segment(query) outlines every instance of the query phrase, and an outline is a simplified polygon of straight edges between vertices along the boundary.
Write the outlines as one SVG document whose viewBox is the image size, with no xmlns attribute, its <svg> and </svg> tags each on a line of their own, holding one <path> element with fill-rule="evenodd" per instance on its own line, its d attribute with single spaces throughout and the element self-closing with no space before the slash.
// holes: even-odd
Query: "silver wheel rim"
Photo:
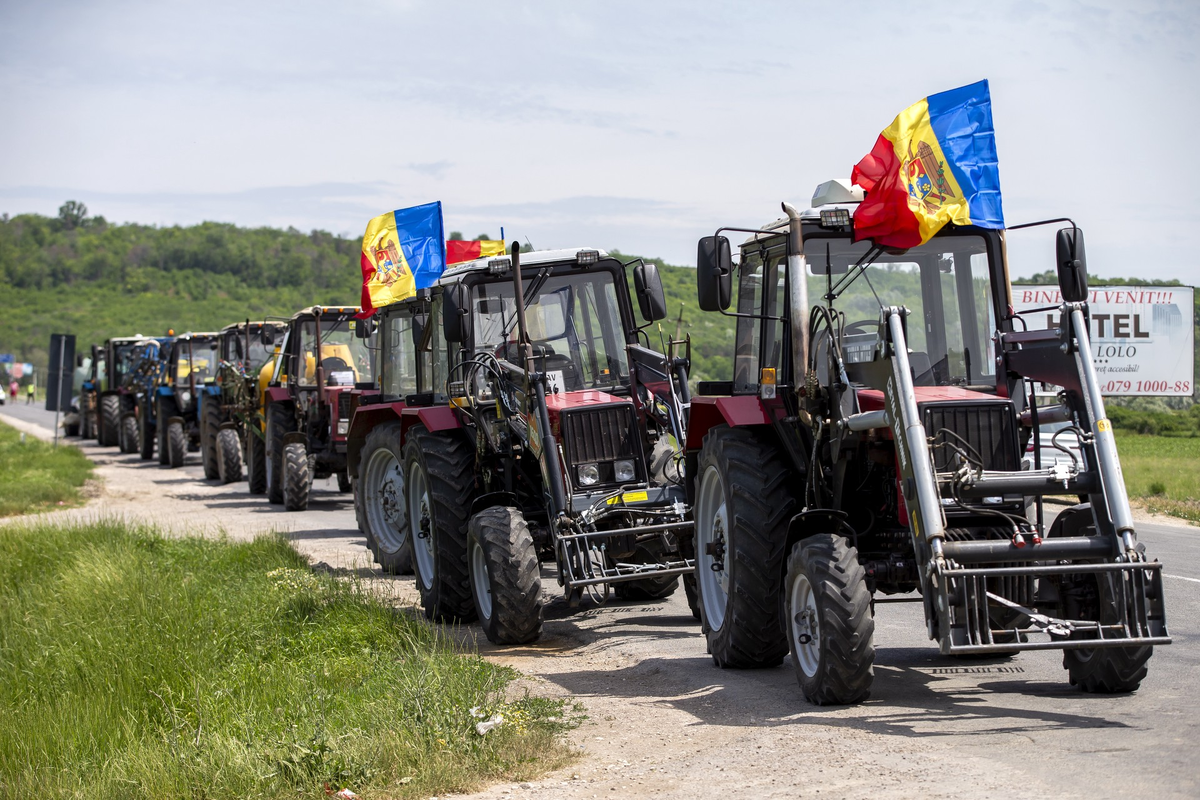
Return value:
<svg viewBox="0 0 1200 800">
<path fill-rule="evenodd" d="M 794 579 L 788 595 L 788 613 L 793 653 L 799 667 L 806 676 L 811 677 L 816 675 L 820 661 L 820 648 L 819 615 L 813 588 L 806 575 L 801 572 Z"/>
<path fill-rule="evenodd" d="M 475 540 L 472 544 L 471 553 L 471 581 L 480 616 L 483 621 L 489 621 L 492 615 L 492 594 L 489 575 L 483 549 L 479 542 Z"/>
<path fill-rule="evenodd" d="M 368 523 L 375 539 L 381 549 L 388 553 L 398 552 L 408 539 L 408 530 L 403 524 L 403 470 L 395 455 L 387 448 L 379 448 L 370 456 L 362 485 Z"/>
<path fill-rule="evenodd" d="M 703 474 L 696 509 L 696 555 L 698 566 L 698 581 L 705 621 L 711 630 L 719 630 L 723 625 L 728 599 L 728 573 L 729 561 L 727 545 L 727 533 L 729 529 L 728 511 L 721 475 L 716 466 L 709 466 Z"/>
<path fill-rule="evenodd" d="M 420 464 L 414 461 L 409 473 L 408 492 L 409 534 L 412 539 L 414 556 L 417 563 L 417 574 L 426 591 L 433 589 L 435 560 L 434 555 L 434 534 L 426 479 Z M 422 536 L 422 524 L 427 526 L 428 535 Z"/>
</svg>

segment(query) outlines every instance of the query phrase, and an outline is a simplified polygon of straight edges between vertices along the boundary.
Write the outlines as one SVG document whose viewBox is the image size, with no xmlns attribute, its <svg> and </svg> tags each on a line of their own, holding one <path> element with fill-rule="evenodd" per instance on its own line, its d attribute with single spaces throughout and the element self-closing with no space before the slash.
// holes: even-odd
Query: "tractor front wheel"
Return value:
<svg viewBox="0 0 1200 800">
<path fill-rule="evenodd" d="M 217 438 L 220 428 L 221 420 L 216 398 L 205 396 L 203 404 L 204 410 L 201 421 L 201 454 L 205 478 L 209 480 L 215 480 L 220 478 L 220 453 L 217 447 Z"/>
<path fill-rule="evenodd" d="M 261 495 L 267 492 L 266 450 L 264 440 L 257 430 L 247 428 L 245 434 L 246 440 L 245 455 L 248 486 L 249 493 L 253 495 Z"/>
<path fill-rule="evenodd" d="M 167 448 L 169 456 L 169 465 L 173 468 L 178 468 L 183 466 L 187 450 L 187 438 L 182 421 L 175 420 L 167 422 Z"/>
<path fill-rule="evenodd" d="M 799 541 L 791 549 L 785 581 L 785 615 L 791 655 L 798 681 L 807 699 L 817 705 L 859 703 L 868 697 L 873 679 L 873 636 L 874 624 L 864 568 L 859 564 L 857 551 L 842 537 L 821 533 Z"/>
<path fill-rule="evenodd" d="M 137 420 L 134 415 L 126 415 L 121 419 L 120 444 L 121 453 L 138 453 L 138 435 Z"/>
<path fill-rule="evenodd" d="M 160 396 L 158 400 L 157 421 L 157 437 L 158 461 L 160 465 L 167 466 L 171 464 L 170 450 L 168 442 L 168 420 L 178 412 L 173 398 L 166 396 Z"/>
<path fill-rule="evenodd" d="M 139 400 L 138 415 L 138 449 L 141 460 L 152 460 L 154 453 L 154 426 L 150 421 L 151 407 L 149 398 L 144 396 Z"/>
<path fill-rule="evenodd" d="M 283 478 L 284 466 L 284 447 L 283 438 L 286 433 L 292 432 L 295 428 L 295 420 L 290 407 L 282 402 L 269 404 L 267 412 L 266 441 L 266 473 L 267 493 L 269 502 L 275 504 L 283 503 L 284 482 Z"/>
<path fill-rule="evenodd" d="M 220 483 L 226 484 L 242 480 L 242 468 L 241 449 L 236 430 L 229 428 L 218 430 L 216 438 L 216 448 L 218 455 L 218 470 Z"/>
<path fill-rule="evenodd" d="M 611 584 L 616 597 L 623 600 L 644 601 L 662 599 L 671 596 L 678 587 L 678 575 L 654 576 L 632 581 L 617 581 Z M 620 560 L 636 564 L 647 564 L 660 563 L 665 559 L 668 549 L 662 535 L 656 535 L 643 541 L 637 542 L 632 557 Z"/>
<path fill-rule="evenodd" d="M 308 507 L 312 479 L 312 475 L 305 445 L 299 442 L 285 444 L 283 450 L 284 471 L 283 500 L 284 508 L 288 511 L 302 511 Z"/>
<path fill-rule="evenodd" d="M 98 428 L 98 443 L 102 446 L 115 446 L 119 445 L 120 419 L 120 399 L 118 395 L 112 394 L 100 397 L 99 401 Z"/>
<path fill-rule="evenodd" d="M 542 633 L 543 611 L 539 563 L 531 533 L 521 511 L 515 508 L 493 507 L 477 513 L 470 521 L 468 529 L 468 546 L 472 595 L 475 609 L 486 636 L 492 644 L 507 645 L 526 644 L 537 640 Z"/>
</svg>

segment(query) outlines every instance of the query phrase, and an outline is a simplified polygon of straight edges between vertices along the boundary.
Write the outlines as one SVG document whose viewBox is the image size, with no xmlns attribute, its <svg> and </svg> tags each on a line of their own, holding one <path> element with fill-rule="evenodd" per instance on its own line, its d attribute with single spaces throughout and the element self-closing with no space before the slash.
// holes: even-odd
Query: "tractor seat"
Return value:
<svg viewBox="0 0 1200 800">
<path fill-rule="evenodd" d="M 534 366 L 535 370 L 546 373 L 553 372 L 561 372 L 563 377 L 563 389 L 568 392 L 585 388 L 573 359 L 566 355 L 557 354 L 549 345 L 534 343 L 532 346 Z M 509 342 L 497 348 L 497 356 L 513 364 L 522 365 L 519 346 L 514 342 Z"/>
</svg>

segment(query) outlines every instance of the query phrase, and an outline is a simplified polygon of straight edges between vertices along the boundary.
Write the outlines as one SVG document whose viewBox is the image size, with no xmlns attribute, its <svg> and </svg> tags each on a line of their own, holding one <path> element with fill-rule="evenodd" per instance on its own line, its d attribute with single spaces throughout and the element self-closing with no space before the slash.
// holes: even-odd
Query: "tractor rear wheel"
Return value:
<svg viewBox="0 0 1200 800">
<path fill-rule="evenodd" d="M 795 512 L 796 502 L 789 489 L 795 479 L 774 446 L 749 429 L 720 425 L 706 434 L 698 465 L 699 479 L 694 515 L 695 523 L 696 572 L 703 626 L 713 660 L 719 667 L 756 668 L 778 666 L 789 649 L 781 614 L 781 593 L 788 522 Z"/>
<path fill-rule="evenodd" d="M 120 399 L 118 395 L 111 394 L 100 397 L 98 420 L 99 424 L 98 437 L 98 443 L 102 446 L 117 446 L 119 442 L 120 422 Z"/>
<path fill-rule="evenodd" d="M 215 480 L 220 478 L 220 453 L 217 447 L 217 437 L 221 425 L 220 412 L 215 397 L 205 396 L 203 404 L 204 412 L 201 421 L 201 454 L 205 478 L 209 480 Z"/>
<path fill-rule="evenodd" d="M 154 450 L 154 426 L 150 421 L 150 400 L 146 395 L 139 399 L 138 416 L 138 446 L 140 458 L 145 461 L 153 458 Z"/>
<path fill-rule="evenodd" d="M 355 511 L 359 529 L 363 534 L 376 562 L 386 574 L 407 574 L 412 572 L 412 541 L 407 516 L 407 505 L 404 490 L 404 459 L 401 445 L 402 425 L 396 422 L 374 427 L 366 437 L 360 457 L 357 481 L 354 488 Z"/>
<path fill-rule="evenodd" d="M 218 466 L 220 484 L 227 484 L 242 480 L 242 466 L 241 449 L 236 430 L 229 428 L 218 430 L 216 438 L 216 448 L 218 455 Z"/>
<path fill-rule="evenodd" d="M 472 595 L 475 609 L 486 636 L 492 644 L 507 645 L 526 644 L 537 640 L 542 633 L 543 611 L 539 563 L 531 533 L 521 511 L 515 508 L 494 507 L 483 510 L 472 517 L 468 529 L 468 546 Z"/>
<path fill-rule="evenodd" d="M 873 680 L 873 637 L 874 623 L 865 572 L 858 560 L 857 550 L 841 536 L 820 533 L 797 542 L 790 553 L 785 581 L 785 615 L 791 655 L 798 681 L 807 699 L 817 705 L 858 703 L 868 698 Z"/>
<path fill-rule="evenodd" d="M 307 451 L 304 443 L 294 442 L 283 446 L 283 503 L 286 511 L 302 511 L 308 507 L 312 477 Z"/>
<path fill-rule="evenodd" d="M 269 502 L 275 504 L 283 503 L 284 479 L 284 449 L 283 436 L 295 430 L 295 420 L 290 406 L 281 401 L 268 406 L 266 433 L 266 473 L 267 493 Z"/>
<path fill-rule="evenodd" d="M 404 449 L 406 509 L 413 552 L 414 569 L 426 616 L 437 621 L 470 621 L 475 613 L 469 582 L 466 536 L 470 508 L 475 486 L 474 474 L 475 456 L 474 448 L 468 440 L 455 432 L 432 433 L 418 423 L 409 430 Z"/>
<path fill-rule="evenodd" d="M 678 575 L 652 577 L 631 581 L 618 581 L 611 584 L 617 599 L 641 601 L 662 599 L 672 595 L 678 587 Z M 630 558 L 621 560 L 637 564 L 647 564 L 658 563 L 665 559 L 667 548 L 661 534 L 637 543 L 634 552 Z"/>
<path fill-rule="evenodd" d="M 245 432 L 246 449 L 246 469 L 249 493 L 253 495 L 261 495 L 267 493 L 266 450 L 264 440 L 257 430 L 248 428 Z"/>
</svg>

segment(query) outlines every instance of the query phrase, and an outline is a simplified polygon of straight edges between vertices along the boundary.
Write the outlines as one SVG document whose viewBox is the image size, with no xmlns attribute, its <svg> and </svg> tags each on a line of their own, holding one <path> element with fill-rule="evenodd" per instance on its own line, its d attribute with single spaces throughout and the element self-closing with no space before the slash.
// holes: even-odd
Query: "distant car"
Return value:
<svg viewBox="0 0 1200 800">
<path fill-rule="evenodd" d="M 1042 469 L 1054 466 L 1060 462 L 1069 466 L 1073 463 L 1082 467 L 1082 460 L 1078 430 L 1069 421 L 1044 423 L 1039 426 L 1039 433 Z M 1034 453 L 1035 449 L 1034 438 L 1030 437 L 1023 460 L 1029 470 L 1034 468 Z"/>
</svg>

